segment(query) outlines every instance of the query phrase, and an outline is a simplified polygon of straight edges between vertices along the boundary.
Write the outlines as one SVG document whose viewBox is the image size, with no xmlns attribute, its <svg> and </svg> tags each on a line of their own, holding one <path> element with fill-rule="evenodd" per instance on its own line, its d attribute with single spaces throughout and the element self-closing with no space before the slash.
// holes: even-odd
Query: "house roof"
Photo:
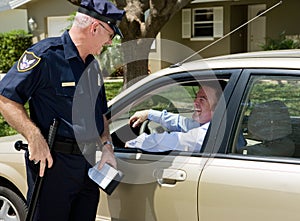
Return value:
<svg viewBox="0 0 300 221">
<path fill-rule="evenodd" d="M 1 0 L 0 3 L 0 12 L 3 11 L 17 8 L 18 7 L 31 1 L 32 0 Z"/>
</svg>

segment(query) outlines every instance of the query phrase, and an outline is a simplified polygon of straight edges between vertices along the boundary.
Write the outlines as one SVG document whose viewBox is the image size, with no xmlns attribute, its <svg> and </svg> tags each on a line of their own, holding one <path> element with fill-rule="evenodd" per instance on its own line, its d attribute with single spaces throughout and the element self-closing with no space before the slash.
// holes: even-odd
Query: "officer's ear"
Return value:
<svg viewBox="0 0 300 221">
<path fill-rule="evenodd" d="M 96 34 L 97 28 L 96 29 L 97 23 L 95 22 L 93 22 L 91 26 L 91 29 L 90 30 L 94 36 Z"/>
</svg>

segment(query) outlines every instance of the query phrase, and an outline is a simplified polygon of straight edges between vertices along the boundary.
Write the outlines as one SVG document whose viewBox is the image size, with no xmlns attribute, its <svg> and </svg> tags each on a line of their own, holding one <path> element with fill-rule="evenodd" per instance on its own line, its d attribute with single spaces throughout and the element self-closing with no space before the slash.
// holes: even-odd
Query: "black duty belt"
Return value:
<svg viewBox="0 0 300 221">
<path fill-rule="evenodd" d="M 53 146 L 53 150 L 57 152 L 68 154 L 71 154 L 82 155 L 82 153 L 75 139 L 72 139 L 59 136 L 56 136 L 55 141 Z"/>
</svg>

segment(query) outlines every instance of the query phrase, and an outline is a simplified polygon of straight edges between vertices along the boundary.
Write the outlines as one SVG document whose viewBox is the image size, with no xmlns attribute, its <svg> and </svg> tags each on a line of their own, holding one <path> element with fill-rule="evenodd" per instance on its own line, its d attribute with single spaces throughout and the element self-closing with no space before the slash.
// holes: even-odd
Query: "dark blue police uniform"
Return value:
<svg viewBox="0 0 300 221">
<path fill-rule="evenodd" d="M 54 162 L 53 166 L 46 171 L 35 214 L 35 220 L 48 221 L 69 221 L 95 220 L 95 216 L 99 199 L 99 187 L 88 176 L 88 169 L 94 164 L 96 143 L 104 128 L 102 115 L 107 111 L 107 103 L 103 81 L 97 62 L 91 54 L 83 62 L 76 47 L 72 41 L 67 30 L 61 37 L 49 38 L 42 40 L 24 52 L 19 60 L 6 75 L 0 83 L 0 94 L 23 105 L 29 100 L 30 117 L 47 140 L 49 127 L 55 117 L 60 122 L 55 140 L 52 155 Z M 106 22 L 114 30 L 115 34 L 122 34 L 116 25 L 116 21 L 122 18 L 124 11 L 117 9 L 111 2 L 104 0 L 82 0 L 79 11 L 83 13 Z M 29 160 L 28 151 L 25 155 L 26 160 L 28 189 L 27 201 L 30 201 L 34 183 L 39 170 L 38 166 Z M 82 154 L 83 148 L 87 155 Z"/>
<path fill-rule="evenodd" d="M 88 56 L 86 63 L 82 61 L 75 46 L 72 41 L 67 31 L 60 37 L 46 39 L 28 49 L 1 82 L 0 89 L 2 95 L 21 104 L 25 104 L 28 99 L 29 101 L 31 119 L 39 127 L 46 139 L 49 127 L 54 118 L 59 119 L 60 123 L 57 133 L 57 141 L 61 144 L 69 142 L 74 146 L 75 134 L 73 129 L 72 110 L 76 86 L 86 78 L 83 76 L 90 72 L 94 74 L 88 77 L 97 77 L 88 83 L 98 83 L 95 85 L 83 85 L 87 82 L 80 83 L 81 88 L 77 89 L 79 96 L 83 96 L 82 101 L 87 101 L 88 104 L 82 104 L 86 111 L 78 111 L 82 116 L 82 125 L 76 125 L 78 136 L 82 133 L 84 138 L 90 142 L 94 139 L 97 139 L 102 132 L 103 128 L 103 121 L 102 114 L 107 111 L 107 105 L 104 87 L 102 87 L 102 79 L 97 65 L 92 64 L 96 61 L 92 55 Z M 86 217 L 89 213 L 87 210 L 91 209 L 96 210 L 91 206 L 86 206 L 82 208 L 72 208 L 72 202 L 77 201 L 84 205 L 96 205 L 99 199 L 99 191 L 97 186 L 87 177 L 87 171 L 91 166 L 78 150 L 75 154 L 62 153 L 55 142 L 53 157 L 55 162 L 52 168 L 48 170 L 44 180 L 43 188 L 39 197 L 38 214 L 40 220 L 55 220 L 50 217 L 61 217 L 61 220 L 69 220 L 62 215 L 71 210 L 78 211 L 76 218 L 82 213 L 85 217 L 77 220 L 90 220 Z M 97 122 L 97 133 L 88 129 L 91 119 L 85 119 L 84 116 L 91 116 L 90 103 L 93 97 L 88 87 L 94 88 L 95 93 L 99 90 L 98 95 L 94 121 Z M 26 154 L 29 190 L 28 193 L 28 200 L 30 200 L 34 182 L 38 171 L 38 167 L 28 160 L 28 154 Z M 56 210 L 50 210 L 55 205 Z M 64 147 L 64 151 L 71 151 Z M 96 214 L 94 210 L 92 214 Z"/>
</svg>

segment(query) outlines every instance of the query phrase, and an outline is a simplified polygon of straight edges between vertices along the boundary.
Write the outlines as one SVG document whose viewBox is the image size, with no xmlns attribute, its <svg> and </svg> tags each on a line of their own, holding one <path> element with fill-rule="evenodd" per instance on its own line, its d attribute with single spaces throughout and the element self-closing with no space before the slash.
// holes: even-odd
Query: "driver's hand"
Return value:
<svg viewBox="0 0 300 221">
<path fill-rule="evenodd" d="M 131 124 L 133 128 L 134 128 L 138 126 L 146 120 L 148 119 L 148 114 L 149 110 L 145 110 L 141 111 L 137 111 L 134 115 L 130 117 L 129 122 L 130 126 Z"/>
</svg>

